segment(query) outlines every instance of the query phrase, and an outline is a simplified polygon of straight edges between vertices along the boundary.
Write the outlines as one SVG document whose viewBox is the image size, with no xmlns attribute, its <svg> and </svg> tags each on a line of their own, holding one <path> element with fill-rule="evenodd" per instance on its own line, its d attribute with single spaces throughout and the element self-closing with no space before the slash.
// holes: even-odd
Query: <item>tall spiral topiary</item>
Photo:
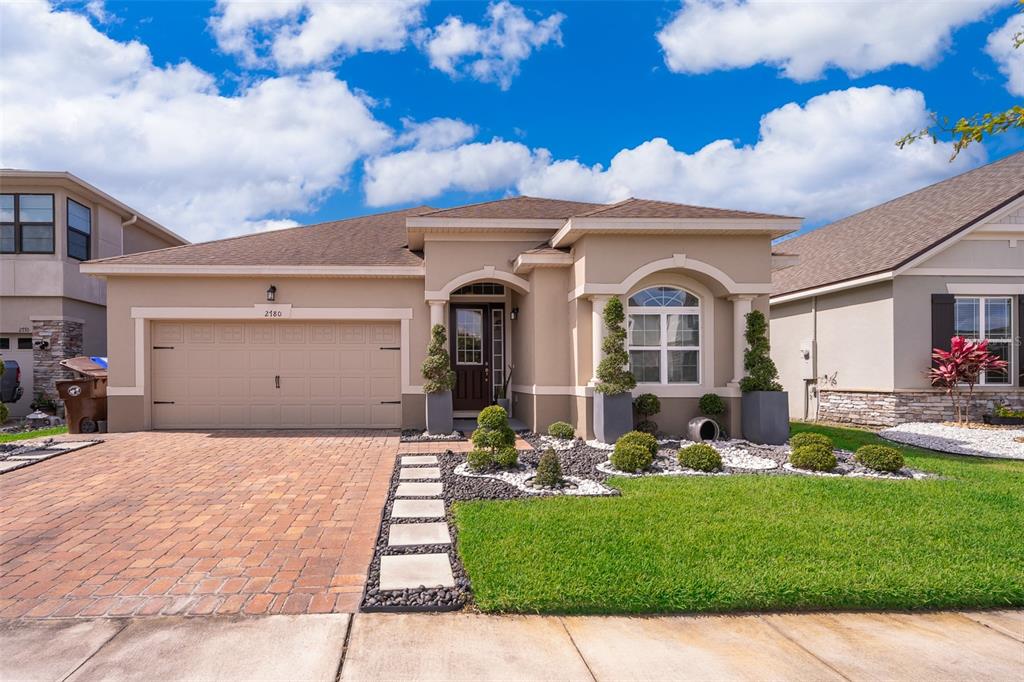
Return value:
<svg viewBox="0 0 1024 682">
<path fill-rule="evenodd" d="M 636 379 L 628 369 L 629 357 L 625 347 L 626 331 L 624 324 L 625 316 L 621 300 L 613 296 L 606 305 L 603 311 L 603 319 L 606 329 L 606 335 L 602 343 L 603 358 L 599 363 L 597 371 L 598 382 L 595 387 L 596 390 L 607 395 L 614 395 L 629 392 L 636 386 Z"/>
<path fill-rule="evenodd" d="M 767 319 L 761 311 L 754 310 L 746 315 L 746 323 L 745 338 L 747 345 L 744 355 L 744 366 L 747 374 L 740 380 L 740 388 L 743 392 L 766 391 L 778 392 L 783 390 L 781 385 L 778 381 L 778 370 L 770 355 L 770 346 L 767 335 L 768 327 Z"/>
<path fill-rule="evenodd" d="M 455 373 L 451 368 L 445 326 L 436 323 L 431 330 L 431 341 L 427 350 L 427 356 L 422 365 L 421 372 L 425 382 L 423 387 L 424 393 L 442 393 L 452 390 L 455 384 Z"/>
</svg>

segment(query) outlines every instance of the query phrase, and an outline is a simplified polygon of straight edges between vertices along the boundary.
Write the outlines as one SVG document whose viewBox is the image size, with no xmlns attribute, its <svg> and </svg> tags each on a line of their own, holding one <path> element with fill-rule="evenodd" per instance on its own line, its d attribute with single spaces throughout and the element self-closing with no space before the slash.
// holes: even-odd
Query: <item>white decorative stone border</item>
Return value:
<svg viewBox="0 0 1024 682">
<path fill-rule="evenodd" d="M 598 482 L 573 476 L 562 476 L 565 480 L 576 485 L 576 488 L 567 488 L 558 490 L 550 489 L 538 489 L 526 483 L 536 475 L 536 468 L 512 471 L 486 472 L 480 473 L 474 472 L 469 468 L 468 463 L 463 462 L 454 469 L 454 474 L 474 478 L 485 478 L 500 481 L 527 493 L 538 495 L 596 496 L 615 495 L 616 491 L 603 485 Z"/>
<path fill-rule="evenodd" d="M 542 451 L 550 448 L 558 452 L 571 450 L 575 447 L 577 442 L 575 438 L 571 439 L 566 439 L 558 438 L 548 435 L 542 435 L 539 437 L 540 443 L 536 449 Z"/>
<path fill-rule="evenodd" d="M 831 472 L 807 470 L 795 467 L 790 463 L 788 462 L 782 465 L 784 469 L 793 473 L 812 476 L 827 477 L 842 478 L 843 474 Z"/>
</svg>

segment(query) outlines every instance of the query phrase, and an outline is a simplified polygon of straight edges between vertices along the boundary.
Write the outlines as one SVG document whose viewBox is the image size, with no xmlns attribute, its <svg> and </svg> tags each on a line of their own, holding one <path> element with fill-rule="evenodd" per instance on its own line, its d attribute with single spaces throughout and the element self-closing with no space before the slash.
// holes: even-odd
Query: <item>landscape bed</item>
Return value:
<svg viewBox="0 0 1024 682">
<path fill-rule="evenodd" d="M 971 460 L 900 446 L 909 467 L 933 475 L 913 483 L 846 476 L 777 475 L 601 477 L 622 495 L 586 498 L 538 496 L 514 490 L 503 495 L 510 501 L 460 501 L 453 506 L 459 557 L 471 582 L 476 606 L 486 612 L 637 613 L 778 610 L 1004 607 L 1024 604 L 1024 524 L 1018 511 L 1024 506 L 1024 462 Z M 795 424 L 793 430 L 826 433 L 841 451 L 851 452 L 861 445 L 885 443 L 870 431 Z M 572 459 L 560 452 L 566 474 L 582 473 Z M 478 485 L 458 482 L 448 494 L 458 500 L 460 487 Z M 451 454 L 442 461 L 462 459 Z"/>
</svg>

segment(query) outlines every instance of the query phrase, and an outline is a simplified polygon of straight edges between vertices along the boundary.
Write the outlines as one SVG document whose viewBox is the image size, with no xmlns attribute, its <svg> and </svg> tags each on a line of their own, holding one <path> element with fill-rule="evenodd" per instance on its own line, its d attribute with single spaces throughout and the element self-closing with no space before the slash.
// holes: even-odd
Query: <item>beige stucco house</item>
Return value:
<svg viewBox="0 0 1024 682">
<path fill-rule="evenodd" d="M 990 408 L 996 400 L 1024 408 L 1024 360 L 1020 339 L 1024 316 L 1024 153 L 1017 154 L 893 200 L 804 235 L 777 244 L 777 250 L 799 256 L 798 265 L 775 273 L 771 306 L 771 351 L 790 396 L 792 417 L 881 425 L 952 418 L 948 397 L 931 387 L 926 375 L 932 347 L 948 347 L 952 335 L 990 339 L 990 347 L 1010 362 L 1009 371 L 984 376 L 978 390 L 980 407 Z"/>
<path fill-rule="evenodd" d="M 90 184 L 69 173 L 1 169 L 0 174 L 0 357 L 20 363 L 23 398 L 10 406 L 13 416 L 27 415 L 36 393 L 55 399 L 54 381 L 69 374 L 58 361 L 81 354 L 104 356 L 107 350 L 106 291 L 105 282 L 81 273 L 78 267 L 83 261 L 186 244 L 186 240 Z"/>
<path fill-rule="evenodd" d="M 446 209 L 417 208 L 84 263 L 81 271 L 107 279 L 111 429 L 424 427 L 425 407 L 420 370 L 433 322 L 448 326 L 457 381 L 454 396 L 455 416 L 472 416 L 508 391 L 512 414 L 532 429 L 544 429 L 556 419 L 572 422 L 580 434 L 590 434 L 594 372 L 601 355 L 599 313 L 611 296 L 622 297 L 630 317 L 630 353 L 639 382 L 636 393 L 653 392 L 663 399 L 662 428 L 680 431 L 703 393 L 716 392 L 727 398 L 733 432 L 738 432 L 743 317 L 753 306 L 766 311 L 771 284 L 772 240 L 799 228 L 796 218 L 632 199 L 609 205 L 520 197 Z"/>
</svg>

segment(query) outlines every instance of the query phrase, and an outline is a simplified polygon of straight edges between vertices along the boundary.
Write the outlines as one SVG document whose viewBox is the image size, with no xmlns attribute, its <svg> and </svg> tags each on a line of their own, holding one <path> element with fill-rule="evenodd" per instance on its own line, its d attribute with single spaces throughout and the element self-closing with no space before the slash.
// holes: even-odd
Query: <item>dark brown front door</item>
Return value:
<svg viewBox="0 0 1024 682">
<path fill-rule="evenodd" d="M 479 410 L 491 404 L 491 371 L 489 309 L 487 304 L 462 304 L 451 306 L 451 352 L 453 368 L 456 375 L 455 388 L 453 392 L 453 410 Z"/>
</svg>

